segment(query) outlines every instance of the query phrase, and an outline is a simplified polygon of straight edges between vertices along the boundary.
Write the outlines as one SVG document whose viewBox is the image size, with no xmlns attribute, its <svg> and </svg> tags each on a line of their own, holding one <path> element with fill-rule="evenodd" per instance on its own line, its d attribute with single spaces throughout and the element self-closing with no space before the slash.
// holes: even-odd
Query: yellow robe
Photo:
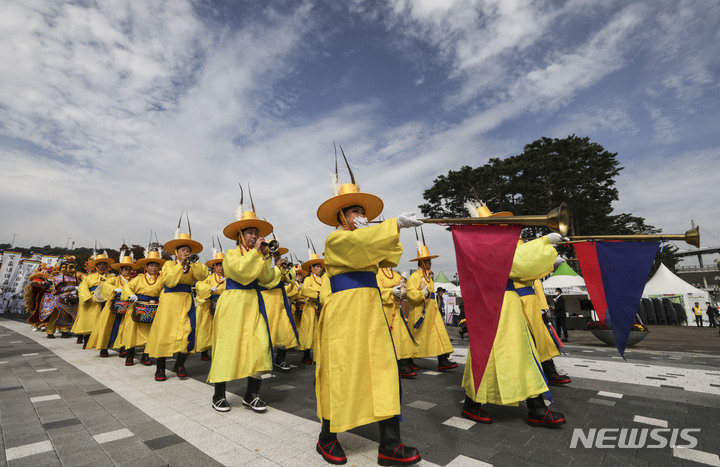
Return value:
<svg viewBox="0 0 720 467">
<path fill-rule="evenodd" d="M 95 326 L 88 341 L 86 348 L 89 349 L 95 348 L 101 350 L 108 348 L 113 326 L 116 320 L 124 321 L 124 315 L 117 315 L 110 312 L 113 301 L 116 297 L 115 289 L 121 288 L 130 281 L 121 276 L 116 276 L 109 279 L 102 284 L 102 295 L 105 300 L 104 305 L 96 321 Z M 122 325 L 121 323 L 116 340 L 118 343 L 122 338 L 120 331 Z"/>
<path fill-rule="evenodd" d="M 177 352 L 188 352 L 188 340 L 192 330 L 191 320 L 188 313 L 194 305 L 192 294 L 184 292 L 167 292 L 163 290 L 160 296 L 158 309 L 149 333 L 145 351 L 151 358 L 170 357 Z M 204 280 L 208 275 L 208 269 L 204 264 L 197 262 L 190 265 L 188 273 L 183 273 L 183 265 L 174 261 L 166 261 L 163 266 L 161 274 L 165 288 L 173 288 L 180 285 L 191 286 L 198 280 Z"/>
<path fill-rule="evenodd" d="M 213 358 L 207 381 L 213 383 L 224 382 L 247 377 L 258 373 L 272 370 L 272 360 L 267 323 L 260 312 L 259 297 L 256 289 L 235 289 L 228 285 L 218 301 L 214 318 L 213 335 Z M 244 251 L 244 247 L 240 246 L 226 252 L 223 263 L 226 278 L 246 286 L 256 281 L 269 282 L 274 276 L 270 258 L 266 259 L 256 250 Z"/>
<path fill-rule="evenodd" d="M 298 329 L 299 335 L 299 344 L 298 349 L 301 350 L 313 349 L 318 319 L 318 312 L 321 306 L 319 300 L 320 290 L 322 283 L 322 278 L 311 273 L 304 280 L 300 293 L 305 299 L 300 326 Z"/>
<path fill-rule="evenodd" d="M 197 308 L 196 339 L 196 352 L 206 351 L 212 349 L 213 329 L 213 316 L 210 312 L 211 296 L 215 296 L 216 300 L 226 289 L 226 282 L 224 277 L 213 273 L 209 275 L 207 279 L 196 282 Z M 213 286 L 218 289 L 214 292 L 212 290 Z"/>
<path fill-rule="evenodd" d="M 300 291 L 301 284 L 298 284 L 297 280 L 290 283 L 285 286 L 286 293 L 291 304 L 294 320 L 299 333 L 302 311 L 302 307 L 304 304 Z"/>
<path fill-rule="evenodd" d="M 134 305 L 131 305 L 127 312 L 123 324 L 122 335 L 120 341 L 116 340 L 115 348 L 122 346 L 129 349 L 140 346 L 145 346 L 147 341 L 150 330 L 153 323 L 139 323 L 132 320 L 132 316 Z M 129 300 L 131 295 L 144 295 L 150 297 L 159 297 L 148 302 L 158 303 L 160 294 L 164 288 L 164 283 L 160 274 L 154 282 L 144 273 L 137 276 L 128 283 L 123 289 L 121 300 Z"/>
<path fill-rule="evenodd" d="M 389 418 L 400 413 L 399 374 L 392 339 L 385 316 L 379 291 L 376 287 L 352 288 L 329 293 L 331 278 L 345 273 L 362 271 L 371 273 L 374 285 L 378 267 L 396 267 L 403 251 L 396 220 L 393 218 L 376 225 L 353 231 L 338 230 L 329 235 L 325 244 L 325 263 L 327 270 L 323 286 L 323 306 L 317 326 L 317 338 L 315 343 L 317 418 L 330 420 L 330 432 L 341 432 L 355 427 Z"/>
<path fill-rule="evenodd" d="M 407 282 L 408 300 L 412 308 L 409 313 L 409 320 L 408 324 L 418 345 L 415 349 L 414 358 L 432 357 L 452 353 L 454 350 L 450 341 L 445 324 L 441 315 L 435 298 L 426 298 L 422 286 L 423 279 L 425 281 L 430 292 L 434 293 L 434 282 L 430 279 L 424 279 L 423 269 L 417 269 L 410 277 Z M 422 316 L 423 307 L 425 307 L 425 315 L 423 323 L 417 329 L 413 327 Z"/>
<path fill-rule="evenodd" d="M 484 374 L 477 393 L 475 393 L 469 351 L 462 383 L 467 396 L 480 403 L 490 403 L 500 405 L 516 405 L 520 401 L 542 394 L 548 390 L 540 365 L 539 359 L 522 310 L 522 303 L 517 291 L 505 291 L 497 332 Z M 514 281 L 531 281 L 546 274 L 553 264 L 557 256 L 555 249 L 548 241 L 546 236 L 517 246 L 509 278 Z"/>
<path fill-rule="evenodd" d="M 513 283 L 516 289 L 527 287 L 533 287 L 533 293 L 528 295 L 524 295 L 520 297 L 525 318 L 534 341 L 540 362 L 544 362 L 560 355 L 558 348 L 551 336 L 549 331 L 542 318 L 542 309 L 548 309 L 548 305 L 539 278 L 533 281 L 517 282 Z"/>
<path fill-rule="evenodd" d="M 264 300 L 269 323 L 271 342 L 273 346 L 288 349 L 298 346 L 298 341 L 293 328 L 294 323 L 290 321 L 285 306 L 283 291 L 287 282 L 294 282 L 294 271 L 289 271 L 287 274 L 283 274 L 279 267 L 275 267 L 273 279 L 266 283 L 259 283 L 263 288 L 261 292 Z M 283 287 L 283 289 L 278 288 L 278 286 Z"/>
<path fill-rule="evenodd" d="M 390 268 L 382 268 L 377 274 L 377 282 L 380 289 L 385 315 L 389 325 L 395 348 L 396 358 L 400 359 L 413 358 L 415 351 L 415 344 L 412 339 L 406 322 L 403 318 L 398 301 L 392 290 L 399 283 L 402 278 L 397 272 Z"/>
<path fill-rule="evenodd" d="M 91 334 L 97 319 L 104 304 L 95 301 L 93 295 L 95 288 L 108 279 L 114 277 L 107 273 L 101 275 L 97 271 L 88 275 L 80 284 L 78 288 L 78 310 L 75 322 L 71 330 L 72 333 L 80 335 Z"/>
</svg>

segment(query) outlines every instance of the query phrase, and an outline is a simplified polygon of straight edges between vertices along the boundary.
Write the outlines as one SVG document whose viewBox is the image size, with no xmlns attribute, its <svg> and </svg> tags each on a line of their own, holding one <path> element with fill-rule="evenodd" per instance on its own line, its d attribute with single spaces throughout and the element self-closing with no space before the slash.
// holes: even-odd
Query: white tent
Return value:
<svg viewBox="0 0 720 467">
<path fill-rule="evenodd" d="M 543 290 L 546 295 L 555 295 L 555 288 L 561 288 L 564 294 L 569 295 L 587 295 L 584 279 L 580 276 L 560 275 L 555 275 L 550 277 L 542 282 Z"/>
<path fill-rule="evenodd" d="M 692 309 L 695 302 L 698 302 L 703 309 L 703 315 L 706 319 L 704 312 L 706 308 L 705 303 L 710 301 L 709 293 L 695 287 L 684 281 L 667 268 L 664 264 L 661 264 L 657 271 L 644 287 L 642 298 L 662 298 L 666 295 L 669 299 L 674 296 L 683 296 L 682 304 L 686 311 L 687 323 L 692 324 L 695 318 Z"/>
<path fill-rule="evenodd" d="M 460 287 L 455 285 L 451 283 L 438 282 L 434 282 L 436 292 L 438 288 L 442 288 L 446 290 L 447 294 L 448 294 L 456 296 L 461 296 L 461 292 Z"/>
</svg>

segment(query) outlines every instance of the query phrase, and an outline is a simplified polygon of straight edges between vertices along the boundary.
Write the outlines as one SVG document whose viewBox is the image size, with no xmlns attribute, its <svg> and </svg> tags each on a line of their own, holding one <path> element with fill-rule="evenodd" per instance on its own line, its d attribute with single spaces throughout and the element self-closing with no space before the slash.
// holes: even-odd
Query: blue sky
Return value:
<svg viewBox="0 0 720 467">
<path fill-rule="evenodd" d="M 231 220 L 239 197 L 238 182 L 251 185 L 258 214 L 274 224 L 279 240 L 302 258 L 306 258 L 305 234 L 321 245 L 329 231 L 314 216 L 318 205 L 330 196 L 330 173 L 333 169 L 333 139 L 344 147 L 362 189 L 383 197 L 386 217 L 417 208 L 434 177 L 455 169 L 521 153 L 523 146 L 542 137 L 587 136 L 617 155 L 624 169 L 617 181 L 620 194 L 615 210 L 645 217 L 647 222 L 669 233 L 683 233 L 693 220 L 702 228 L 702 246 L 720 245 L 720 209 L 717 202 L 720 160 L 718 73 L 720 69 L 720 5 L 715 1 L 442 1 L 428 0 L 281 2 L 201 1 L 0 2 L 3 12 L 0 27 L 0 179 L 0 241 L 8 243 L 17 232 L 16 245 L 65 245 L 69 236 L 78 245 L 92 245 L 95 240 L 116 249 L 123 239 L 144 245 L 151 229 L 165 242 L 172 237 L 180 211 L 189 211 L 194 238 L 207 245 Z M 430 225 L 424 231 L 432 254 L 440 254 L 433 267 L 450 275 L 456 270 L 450 233 Z M 406 251 L 399 269 L 413 266 L 414 234 L 402 232 Z"/>
</svg>

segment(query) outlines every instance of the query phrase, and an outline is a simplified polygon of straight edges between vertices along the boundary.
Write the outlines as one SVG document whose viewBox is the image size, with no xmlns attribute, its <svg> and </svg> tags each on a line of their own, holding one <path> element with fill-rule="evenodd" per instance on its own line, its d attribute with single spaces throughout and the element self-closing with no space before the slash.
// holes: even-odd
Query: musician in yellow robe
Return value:
<svg viewBox="0 0 720 467">
<path fill-rule="evenodd" d="M 102 303 L 95 301 L 94 297 L 94 293 L 98 286 L 110 278 L 115 276 L 108 273 L 108 267 L 116 262 L 112 259 L 108 258 L 106 254 L 95 254 L 93 260 L 87 262 L 88 270 L 95 270 L 87 276 L 81 282 L 78 288 L 78 310 L 75 322 L 71 330 L 72 333 L 82 337 L 84 343 L 83 348 L 85 348 L 89 339 L 98 317 L 103 307 Z M 80 343 L 80 337 L 77 342 Z"/>
<path fill-rule="evenodd" d="M 166 381 L 165 359 L 177 353 L 177 360 L 172 370 L 181 378 L 187 378 L 187 373 L 184 364 L 188 354 L 194 352 L 195 340 L 196 311 L 191 291 L 194 284 L 209 277 L 207 267 L 199 262 L 190 263 L 190 256 L 201 252 L 203 247 L 199 242 L 192 240 L 190 234 L 177 233 L 176 238 L 167 242 L 163 247 L 166 251 L 175 253 L 175 261 L 168 261 L 162 266 L 161 274 L 165 288 L 160 296 L 158 308 L 147 340 L 146 351 L 151 358 L 157 358 L 156 381 Z"/>
<path fill-rule="evenodd" d="M 215 252 L 212 259 L 206 262 L 207 267 L 213 271 L 205 280 L 196 282 L 197 313 L 196 340 L 196 352 L 201 352 L 201 360 L 208 361 L 210 358 L 208 351 L 212 349 L 213 330 L 213 320 L 214 314 L 219 297 L 225 291 L 226 283 L 223 266 L 224 252 Z"/>
<path fill-rule="evenodd" d="M 268 283 L 274 278 L 275 272 L 271 266 L 272 259 L 265 239 L 272 231 L 272 225 L 266 221 L 258 219 L 254 211 L 243 211 L 238 220 L 226 226 L 223 232 L 225 236 L 238 242 L 238 247 L 227 251 L 223 262 L 226 279 L 226 291 L 219 297 L 214 318 L 213 335 L 213 358 L 207 381 L 215 384 L 215 393 L 212 399 L 212 407 L 219 412 L 226 412 L 231 409 L 226 397 L 226 382 L 247 377 L 247 388 L 242 404 L 256 412 L 266 412 L 266 403 L 260 399 L 261 375 L 272 370 L 273 366 L 267 315 L 259 283 Z"/>
<path fill-rule="evenodd" d="M 380 268 L 377 274 L 377 280 L 381 295 L 386 318 L 390 327 L 401 377 L 406 378 L 417 376 L 417 371 L 410 368 L 410 361 L 414 354 L 416 345 L 414 341 L 405 316 L 402 311 L 400 303 L 407 298 L 406 279 L 391 268 Z"/>
<path fill-rule="evenodd" d="M 87 344 L 87 349 L 97 348 L 100 352 L 100 357 L 109 357 L 108 348 L 113 348 L 121 328 L 121 324 L 124 319 L 124 314 L 116 314 L 111 312 L 115 302 L 121 298 L 122 289 L 132 278 L 131 274 L 137 267 L 130 256 L 121 256 L 120 262 L 110 265 L 112 269 L 119 271 L 120 274 L 108 280 L 102 284 L 102 297 L 104 301 L 104 305 L 99 315 L 92 333 Z"/>
<path fill-rule="evenodd" d="M 319 314 L 321 310 L 320 295 L 320 291 L 322 284 L 322 277 L 324 266 L 324 260 L 319 257 L 317 253 L 311 253 L 308 261 L 304 262 L 302 266 L 303 274 L 306 276 L 301 287 L 300 294 L 305 300 L 303 305 L 301 323 L 299 329 L 299 344 L 298 349 L 303 351 L 302 363 L 312 365 L 313 361 L 312 351 L 314 348 L 314 342 Z"/>
<path fill-rule="evenodd" d="M 161 268 L 166 261 L 157 251 L 148 251 L 145 258 L 139 259 L 136 263 L 138 267 L 145 268 L 144 273 L 138 275 L 134 278 L 123 288 L 121 298 L 132 303 L 126 312 L 126 316 L 123 321 L 123 328 L 120 346 L 126 348 L 126 357 L 125 366 L 134 366 L 135 347 L 145 347 L 152 324 L 152 322 L 140 322 L 138 317 L 133 318 L 135 310 L 135 306 L 145 304 L 156 307 L 159 302 L 159 297 L 164 288 L 163 280 L 160 274 Z M 146 366 L 150 366 L 152 362 L 147 352 L 144 351 L 139 362 Z"/>
<path fill-rule="evenodd" d="M 380 433 L 378 460 L 381 465 L 412 464 L 421 460 L 418 451 L 401 443 L 399 422 L 400 406 L 399 375 L 392 338 L 384 312 L 376 277 L 379 267 L 396 267 L 403 251 L 399 233 L 400 228 L 420 225 L 413 215 L 400 216 L 369 227 L 366 223 L 381 214 L 383 203 L 377 196 L 360 192 L 354 183 L 342 185 L 334 196 L 322 204 L 317 211 L 318 218 L 327 225 L 339 228 L 328 236 L 325 243 L 325 257 L 326 273 L 320 299 L 323 305 L 318 324 L 315 346 L 317 414 L 322 421 L 322 429 L 315 449 L 328 462 L 338 464 L 346 462 L 345 454 L 337 439 L 336 432 L 379 421 Z"/>
<path fill-rule="evenodd" d="M 304 306 L 304 299 L 301 294 L 302 283 L 303 281 L 303 271 L 300 265 L 294 265 L 294 269 L 296 277 L 294 282 L 286 284 L 285 288 L 287 296 L 291 303 L 292 310 L 294 321 L 299 334 L 301 323 L 302 310 Z"/>
<path fill-rule="evenodd" d="M 418 261 L 419 268 L 413 272 L 407 282 L 407 297 L 412 308 L 409 313 L 409 326 L 418 345 L 415 349 L 414 358 L 438 357 L 438 371 L 448 370 L 458 367 L 457 363 L 449 360 L 449 356 L 454 350 L 450 341 L 443 318 L 439 310 L 435 295 L 435 291 L 431 268 L 432 260 L 439 256 L 430 254 L 427 246 L 422 243 L 418 243 L 417 250 L 417 257 L 410 261 Z M 417 370 L 417 366 L 413 364 L 410 368 Z"/>
</svg>

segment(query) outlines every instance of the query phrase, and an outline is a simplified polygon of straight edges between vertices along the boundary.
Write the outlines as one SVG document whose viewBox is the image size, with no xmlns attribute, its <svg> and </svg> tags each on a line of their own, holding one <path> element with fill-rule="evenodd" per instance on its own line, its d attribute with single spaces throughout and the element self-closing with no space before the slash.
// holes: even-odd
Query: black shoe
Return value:
<svg viewBox="0 0 720 467">
<path fill-rule="evenodd" d="M 140 363 L 146 366 L 148 366 L 152 365 L 152 362 L 148 354 L 144 352 L 141 358 Z"/>
<path fill-rule="evenodd" d="M 107 349 L 101 349 L 100 352 L 99 356 L 104 358 L 106 357 L 109 357 L 109 354 Z"/>
<path fill-rule="evenodd" d="M 336 465 L 342 465 L 346 463 L 347 459 L 345 454 L 338 440 L 335 439 L 329 443 L 322 445 L 319 441 L 316 446 L 316 451 L 329 463 Z"/>
<path fill-rule="evenodd" d="M 180 365 L 175 365 L 172 370 L 172 371 L 176 373 L 179 378 L 187 378 L 187 372 L 184 366 Z"/>
<path fill-rule="evenodd" d="M 229 412 L 230 410 L 230 406 L 226 398 L 224 397 L 216 398 L 214 395 L 212 405 L 215 410 L 219 412 Z"/>
<path fill-rule="evenodd" d="M 528 419 L 530 425 L 536 427 L 543 427 L 558 428 L 567 422 L 563 414 L 558 412 L 553 412 L 546 408 L 543 414 L 535 412 L 529 412 Z"/>
<path fill-rule="evenodd" d="M 405 446 L 405 445 L 401 443 L 391 452 L 383 448 L 382 446 L 379 447 L 378 456 L 378 464 L 384 466 L 409 465 L 415 464 L 421 460 L 421 457 L 418 450 L 412 447 Z"/>
<path fill-rule="evenodd" d="M 283 361 L 279 363 L 276 363 L 273 365 L 283 371 L 287 372 L 290 371 L 291 367 L 286 361 Z"/>
<path fill-rule="evenodd" d="M 57 337 L 53 334 L 47 334 L 47 338 L 50 339 L 54 339 Z"/>
<path fill-rule="evenodd" d="M 255 396 L 252 400 L 248 401 L 243 398 L 243 405 L 251 409 L 256 412 L 261 413 L 266 412 L 267 408 L 266 403 L 259 398 L 259 396 Z"/>
<path fill-rule="evenodd" d="M 155 380 L 158 381 L 163 381 L 167 380 L 167 378 L 164 370 L 160 370 L 155 372 Z"/>
<path fill-rule="evenodd" d="M 485 410 L 482 406 L 482 404 L 476 402 L 466 396 L 461 412 L 462 417 L 481 423 L 488 424 L 492 423 L 493 419 L 491 413 Z"/>
<path fill-rule="evenodd" d="M 63 338 L 71 338 L 72 336 L 70 332 L 62 332 L 60 337 Z"/>
</svg>

